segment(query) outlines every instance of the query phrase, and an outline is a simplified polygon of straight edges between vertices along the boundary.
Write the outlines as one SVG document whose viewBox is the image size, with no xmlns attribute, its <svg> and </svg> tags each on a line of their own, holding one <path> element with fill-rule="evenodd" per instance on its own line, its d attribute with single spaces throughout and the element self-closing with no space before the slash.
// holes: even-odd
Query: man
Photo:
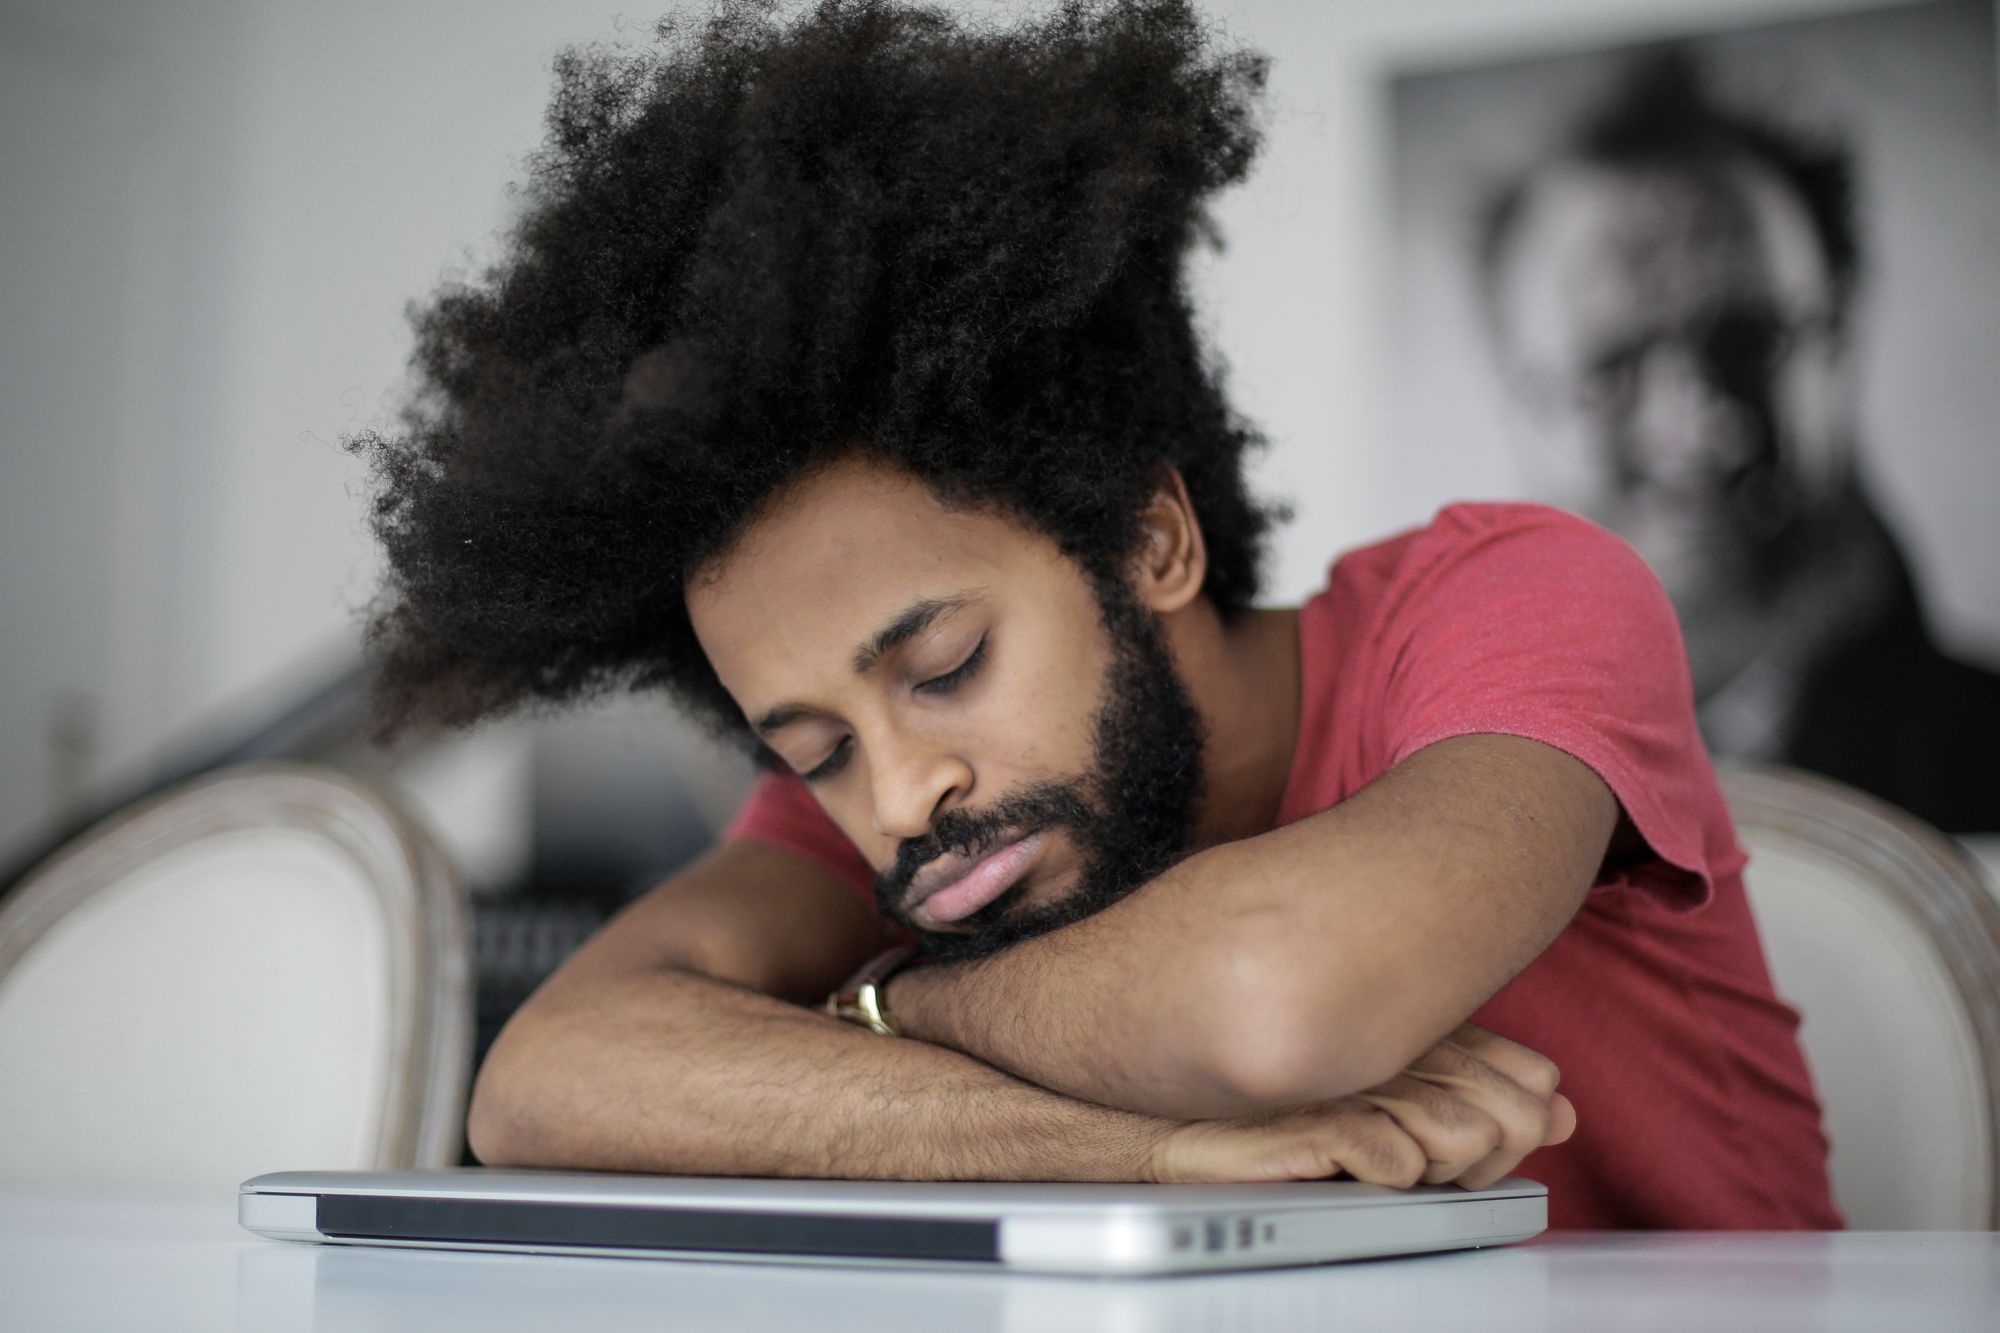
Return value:
<svg viewBox="0 0 2000 1333">
<path fill-rule="evenodd" d="M 639 56 L 569 56 L 513 253 L 477 287 L 448 289 L 419 316 L 421 395 L 400 438 L 371 437 L 391 579 L 374 625 L 389 722 L 469 722 L 512 706 L 613 688 L 662 689 L 753 751 L 768 771 L 722 846 L 614 918 L 515 1015 L 482 1068 L 468 1121 L 485 1162 L 735 1174 L 1146 1180 L 1356 1179 L 1484 1185 L 1519 1165 L 1550 1185 L 1556 1225 L 1834 1226 L 1817 1111 L 1788 1010 L 1771 994 L 1723 804 L 1696 734 L 1671 607 L 1630 549 L 1583 521 L 1533 506 L 1469 506 L 1335 564 L 1327 592 L 1298 609 L 1253 606 L 1267 511 L 1244 488 L 1249 431 L 1229 411 L 1193 330 L 1182 268 L 1208 196 L 1248 170 L 1261 61 L 1211 50 L 1200 20 L 1179 0 L 1133 0 L 992 32 L 883 3 L 825 4 L 785 27 L 742 5 Z"/>
<path fill-rule="evenodd" d="M 1814 768 L 1870 791 L 1952 832 L 2000 830 L 2000 789 L 1987 775 L 2000 732 L 2000 675 L 1949 658 L 1932 639 L 1908 565 L 1856 466 L 1853 336 L 1861 262 L 1848 154 L 1714 101 L 1685 50 L 1669 47 L 1640 57 L 1558 153 L 1501 193 L 1490 215 L 1481 254 L 1487 306 L 1505 377 L 1526 417 L 1528 454 L 1552 477 L 1549 493 L 1628 537 L 1664 580 L 1686 630 L 1703 730 L 1713 748 Z"/>
</svg>

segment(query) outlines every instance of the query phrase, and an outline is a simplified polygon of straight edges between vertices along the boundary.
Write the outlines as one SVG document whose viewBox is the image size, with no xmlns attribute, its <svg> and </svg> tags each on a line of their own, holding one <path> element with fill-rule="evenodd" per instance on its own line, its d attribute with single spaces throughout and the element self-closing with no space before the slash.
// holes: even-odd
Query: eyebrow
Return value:
<svg viewBox="0 0 2000 1333">
<path fill-rule="evenodd" d="M 973 599 L 969 594 L 920 599 L 909 605 L 855 650 L 851 665 L 857 675 L 866 676 L 892 651 L 921 633 L 942 618 L 971 604 Z M 753 730 L 766 736 L 814 710 L 795 704 L 781 704 L 770 709 L 753 722 Z"/>
</svg>

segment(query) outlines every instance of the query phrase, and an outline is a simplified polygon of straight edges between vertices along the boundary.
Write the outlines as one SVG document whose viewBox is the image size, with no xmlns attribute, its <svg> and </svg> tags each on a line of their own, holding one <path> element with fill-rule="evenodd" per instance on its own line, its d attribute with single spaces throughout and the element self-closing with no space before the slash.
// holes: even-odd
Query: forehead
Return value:
<svg viewBox="0 0 2000 1333">
<path fill-rule="evenodd" d="M 986 598 L 1045 596 L 1064 583 L 1082 589 L 1082 575 L 1050 539 L 1007 515 L 949 507 L 913 475 L 860 457 L 849 457 L 813 474 L 769 504 L 728 551 L 690 580 L 686 601 L 697 635 L 722 681 L 747 709 L 832 671 L 850 672 L 855 649 L 919 598 L 967 595 Z"/>
<path fill-rule="evenodd" d="M 1826 263 L 1802 203 L 1769 169 L 1745 159 L 1722 158 L 1703 162 L 1627 168 L 1565 162 L 1546 169 L 1532 182 L 1502 281 L 1502 294 L 1518 333 L 1533 342 L 1612 335 L 1639 322 L 1672 323 L 1746 299 L 1797 311 L 1823 311 L 1830 291 Z"/>
</svg>

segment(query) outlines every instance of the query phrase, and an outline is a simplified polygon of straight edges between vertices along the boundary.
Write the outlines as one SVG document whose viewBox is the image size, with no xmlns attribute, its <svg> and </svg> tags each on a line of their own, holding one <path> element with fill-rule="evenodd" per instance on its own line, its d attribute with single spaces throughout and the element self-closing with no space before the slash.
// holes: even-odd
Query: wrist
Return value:
<svg viewBox="0 0 2000 1333">
<path fill-rule="evenodd" d="M 934 964 L 905 967 L 895 972 L 879 989 L 883 1000 L 901 1036 L 947 1046 L 941 1038 L 936 1016 L 937 1005 L 929 1002 L 937 993 L 937 983 L 944 969 Z"/>
<path fill-rule="evenodd" d="M 828 1015 L 867 1028 L 881 1036 L 909 1036 L 888 1003 L 888 985 L 906 969 L 920 966 L 926 962 L 915 945 L 903 945 L 889 950 L 871 959 L 843 986 L 828 996 L 822 1007 Z"/>
</svg>

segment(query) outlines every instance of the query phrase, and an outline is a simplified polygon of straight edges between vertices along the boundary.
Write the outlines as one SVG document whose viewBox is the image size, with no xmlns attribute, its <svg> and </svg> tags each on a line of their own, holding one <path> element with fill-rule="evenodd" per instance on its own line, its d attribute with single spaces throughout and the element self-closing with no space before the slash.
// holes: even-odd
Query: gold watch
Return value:
<svg viewBox="0 0 2000 1333">
<path fill-rule="evenodd" d="M 826 1013 L 837 1018 L 863 1026 L 880 1035 L 893 1036 L 902 1035 L 887 1011 L 884 999 L 886 984 L 893 975 L 919 960 L 920 949 L 914 945 L 903 945 L 888 950 L 869 961 L 844 985 L 828 997 L 823 1006 Z"/>
</svg>

